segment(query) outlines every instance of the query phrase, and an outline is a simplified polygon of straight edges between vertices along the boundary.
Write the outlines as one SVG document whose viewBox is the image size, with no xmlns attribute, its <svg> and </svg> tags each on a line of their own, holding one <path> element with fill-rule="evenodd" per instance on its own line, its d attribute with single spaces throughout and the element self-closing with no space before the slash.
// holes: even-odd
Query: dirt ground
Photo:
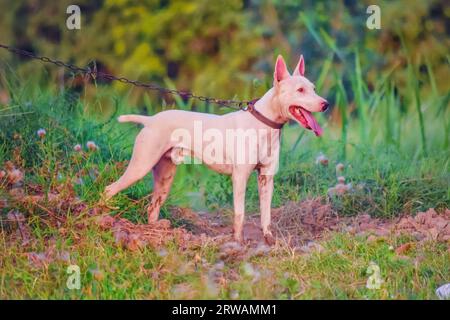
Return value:
<svg viewBox="0 0 450 320">
<path fill-rule="evenodd" d="M 399 218 L 387 220 L 373 218 L 366 214 L 362 214 L 354 217 L 340 217 L 332 210 L 330 205 L 320 199 L 309 199 L 297 203 L 291 202 L 280 208 L 274 209 L 272 215 L 272 230 L 277 242 L 288 246 L 299 251 L 308 251 L 318 249 L 317 241 L 323 238 L 332 231 L 349 233 L 359 235 L 366 235 L 368 241 L 375 241 L 380 238 L 395 235 L 406 234 L 413 237 L 416 241 L 435 240 L 450 243 L 450 209 L 438 214 L 433 208 L 413 216 L 404 216 Z M 244 245 L 238 244 L 233 241 L 231 216 L 222 213 L 198 213 L 186 208 L 171 208 L 172 220 L 178 223 L 180 227 L 172 227 L 170 221 L 163 219 L 154 224 L 144 225 L 136 225 L 123 218 L 116 219 L 110 216 L 102 216 L 97 221 L 102 228 L 112 228 L 116 241 L 132 250 L 136 250 L 141 246 L 150 245 L 159 247 L 169 240 L 175 239 L 181 247 L 190 247 L 199 245 L 209 242 L 219 244 L 224 257 L 238 255 L 243 257 L 264 252 L 269 250 L 262 233 L 259 222 L 259 215 L 247 215 L 244 227 Z"/>
<path fill-rule="evenodd" d="M 210 243 L 217 243 L 226 255 L 247 254 L 249 250 L 265 252 L 268 248 L 260 228 L 259 214 L 247 215 L 244 227 L 244 244 L 237 244 L 232 239 L 232 215 L 231 211 L 215 212 L 195 212 L 189 209 L 176 207 L 171 208 L 171 220 L 163 219 L 151 224 L 135 224 L 124 218 L 110 216 L 108 208 L 98 207 L 90 209 L 76 197 L 73 192 L 66 192 L 44 195 L 41 190 L 35 190 L 34 195 L 24 195 L 22 188 L 13 188 L 8 191 L 12 201 L 20 202 L 22 206 L 30 207 L 37 206 L 47 212 L 46 223 L 58 226 L 63 236 L 65 216 L 55 213 L 70 211 L 84 217 L 76 224 L 77 228 L 82 229 L 93 220 L 104 230 L 112 230 L 116 243 L 131 250 L 137 250 L 145 246 L 162 247 L 169 241 L 175 241 L 182 248 L 190 248 Z M 331 232 L 345 232 L 358 235 L 366 235 L 368 241 L 375 241 L 379 238 L 395 235 L 407 234 L 417 241 L 434 240 L 450 243 L 450 209 L 438 213 L 432 208 L 414 215 L 405 215 L 392 219 L 379 219 L 363 213 L 352 217 L 340 217 L 325 199 L 317 198 L 296 202 L 290 202 L 283 206 L 272 210 L 272 231 L 275 237 L 276 243 L 286 245 L 294 250 L 307 251 L 319 248 L 317 242 Z M 12 241 L 20 241 L 24 246 L 32 240 L 31 231 L 28 225 L 26 216 L 12 208 L 4 221 L 8 227 Z M 0 207 L 13 208 L 4 198 Z M 87 215 L 81 213 L 88 211 Z"/>
</svg>

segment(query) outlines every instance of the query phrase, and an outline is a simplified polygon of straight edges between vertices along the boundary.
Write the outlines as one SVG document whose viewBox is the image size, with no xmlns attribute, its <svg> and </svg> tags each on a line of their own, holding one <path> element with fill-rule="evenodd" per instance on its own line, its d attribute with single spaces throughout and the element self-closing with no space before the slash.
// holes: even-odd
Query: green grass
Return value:
<svg viewBox="0 0 450 320">
<path fill-rule="evenodd" d="M 331 235 L 326 241 L 322 241 L 323 251 L 303 255 L 293 254 L 283 247 L 279 247 L 263 257 L 256 257 L 244 262 L 226 263 L 222 272 L 226 281 L 219 284 L 213 291 L 208 284 L 207 274 L 218 260 L 217 248 L 211 245 L 194 251 L 181 251 L 176 244 L 169 245 L 165 254 L 149 249 L 135 252 L 118 248 L 109 232 L 100 231 L 94 228 L 89 228 L 80 232 L 81 241 L 70 238 L 60 239 L 55 243 L 58 250 L 70 252 L 70 262 L 55 261 L 42 268 L 33 268 L 23 256 L 27 250 L 19 245 L 7 248 L 1 245 L 2 265 L 0 276 L 0 296 L 4 299 L 160 299 L 191 298 L 195 299 L 216 298 L 228 299 L 238 292 L 239 299 L 435 299 L 434 290 L 445 281 L 450 271 L 449 254 L 445 245 L 431 242 L 415 247 L 406 257 L 399 258 L 389 247 L 401 244 L 403 239 L 388 239 L 384 241 L 368 244 L 364 238 L 340 234 Z M 68 264 L 77 264 L 81 271 L 81 290 L 70 290 L 66 288 L 67 275 L 66 271 Z M 367 289 L 366 284 L 369 275 L 366 271 L 371 261 L 380 266 L 382 283 L 380 289 Z M 262 276 L 259 280 L 244 271 L 245 263 L 250 263 Z M 42 241 L 31 248 L 38 252 L 48 249 L 49 245 Z M 195 256 L 200 257 L 205 262 L 195 264 Z M 177 291 L 177 287 L 187 288 Z M 228 275 L 235 273 L 233 279 Z"/>
</svg>

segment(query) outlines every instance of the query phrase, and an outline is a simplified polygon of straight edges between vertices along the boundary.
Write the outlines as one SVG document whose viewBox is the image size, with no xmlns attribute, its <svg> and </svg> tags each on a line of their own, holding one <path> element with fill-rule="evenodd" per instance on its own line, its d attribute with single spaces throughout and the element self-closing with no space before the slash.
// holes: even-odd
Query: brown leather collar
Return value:
<svg viewBox="0 0 450 320">
<path fill-rule="evenodd" d="M 282 128 L 284 125 L 284 123 L 279 123 L 271 120 L 266 117 L 258 111 L 255 109 L 254 105 L 257 100 L 254 100 L 248 103 L 247 111 L 248 111 L 257 119 L 270 127 L 274 129 L 282 129 Z"/>
</svg>

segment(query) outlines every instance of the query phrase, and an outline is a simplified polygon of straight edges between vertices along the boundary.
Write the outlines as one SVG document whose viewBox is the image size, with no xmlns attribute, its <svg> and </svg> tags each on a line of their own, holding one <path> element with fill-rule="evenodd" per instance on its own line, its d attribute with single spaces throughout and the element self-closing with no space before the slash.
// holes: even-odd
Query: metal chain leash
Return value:
<svg viewBox="0 0 450 320">
<path fill-rule="evenodd" d="M 212 103 L 220 106 L 234 109 L 247 111 L 249 105 L 253 104 L 255 100 L 244 101 L 221 99 L 198 95 L 185 91 L 181 91 L 174 89 L 165 88 L 155 84 L 141 82 L 137 80 L 133 80 L 123 77 L 119 77 L 106 73 L 97 71 L 96 68 L 89 68 L 91 67 L 84 68 L 55 59 L 44 56 L 40 56 L 28 51 L 16 48 L 0 43 L 0 47 L 9 51 L 15 54 L 42 61 L 43 62 L 66 68 L 76 73 L 80 73 L 92 77 L 92 79 L 101 78 L 112 81 L 118 81 L 126 84 L 130 84 L 135 86 L 168 94 L 177 95 L 185 99 L 194 99 L 208 103 Z"/>
</svg>

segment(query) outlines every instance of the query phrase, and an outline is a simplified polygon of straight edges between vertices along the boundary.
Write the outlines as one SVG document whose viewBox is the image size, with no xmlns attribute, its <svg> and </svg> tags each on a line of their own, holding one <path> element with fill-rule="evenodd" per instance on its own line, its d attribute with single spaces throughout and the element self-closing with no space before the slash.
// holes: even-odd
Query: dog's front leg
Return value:
<svg viewBox="0 0 450 320">
<path fill-rule="evenodd" d="M 263 234 L 265 239 L 268 244 L 273 244 L 274 240 L 271 232 L 269 228 L 271 220 L 271 203 L 273 191 L 273 175 L 266 175 L 258 174 L 258 188 L 260 203 L 261 223 Z"/>
<path fill-rule="evenodd" d="M 239 242 L 242 242 L 243 238 L 243 227 L 245 211 L 245 198 L 247 181 L 249 176 L 249 172 L 239 171 L 237 172 L 233 172 L 232 177 L 233 190 L 234 208 L 234 239 Z"/>
</svg>

